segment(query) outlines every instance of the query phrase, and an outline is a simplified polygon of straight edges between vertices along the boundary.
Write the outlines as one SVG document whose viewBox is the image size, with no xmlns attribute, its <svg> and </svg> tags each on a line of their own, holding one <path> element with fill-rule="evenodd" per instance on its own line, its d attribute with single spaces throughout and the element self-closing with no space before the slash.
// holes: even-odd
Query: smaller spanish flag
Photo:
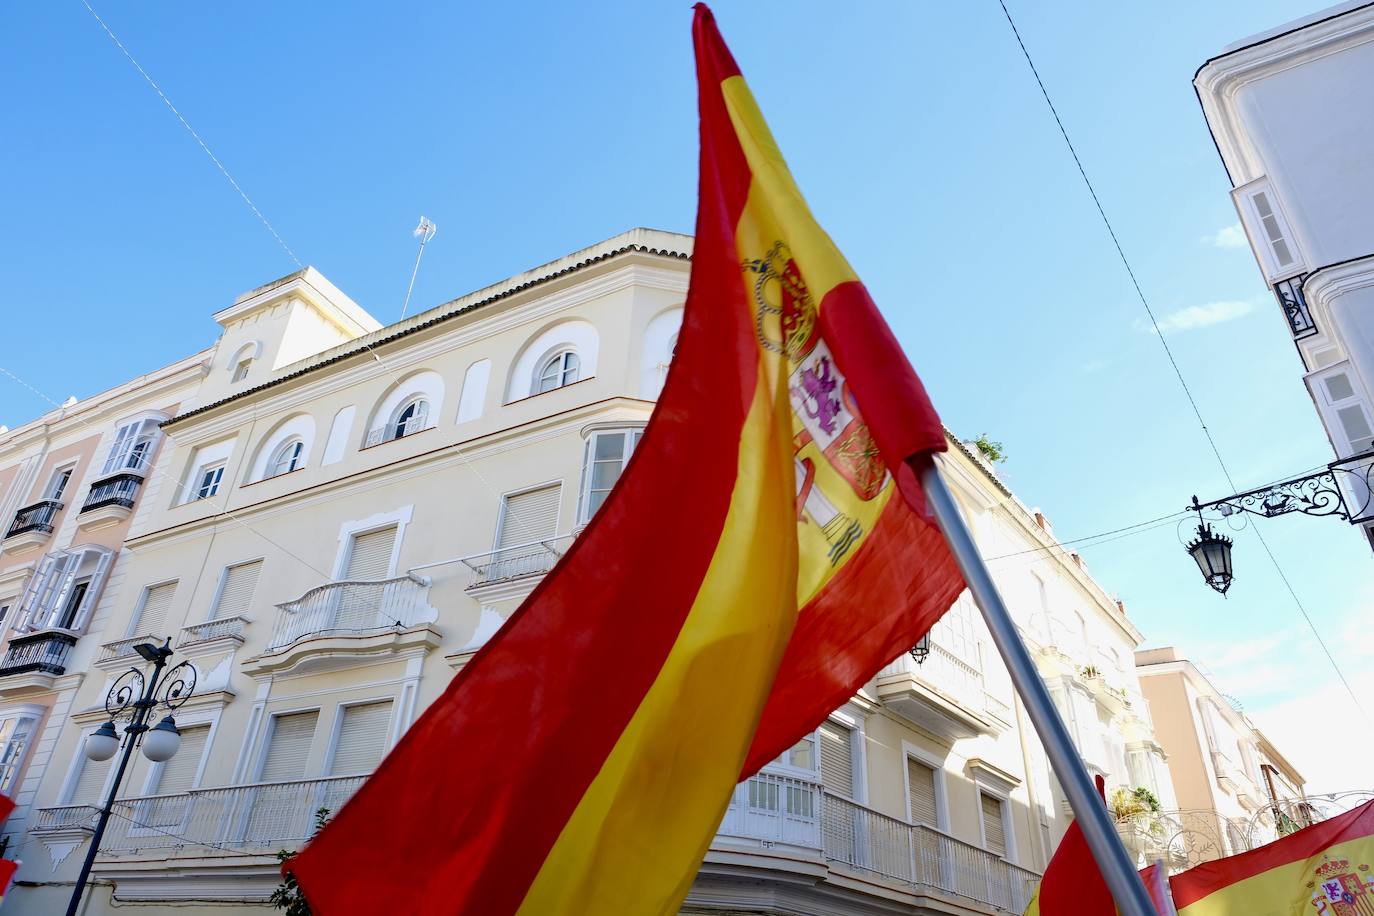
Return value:
<svg viewBox="0 0 1374 916">
<path fill-rule="evenodd" d="M 1290 916 L 1297 913 L 1318 916 L 1374 916 L 1374 800 L 1351 811 L 1306 828 L 1248 852 L 1199 865 L 1169 879 L 1179 916 Z"/>
</svg>

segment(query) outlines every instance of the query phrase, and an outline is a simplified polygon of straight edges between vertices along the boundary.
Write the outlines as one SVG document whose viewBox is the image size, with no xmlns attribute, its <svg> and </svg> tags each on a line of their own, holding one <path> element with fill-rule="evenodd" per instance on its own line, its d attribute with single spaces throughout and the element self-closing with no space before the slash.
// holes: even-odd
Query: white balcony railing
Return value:
<svg viewBox="0 0 1374 916">
<path fill-rule="evenodd" d="M 411 435 L 432 428 L 433 424 L 429 422 L 428 417 L 422 414 L 414 416 L 400 423 L 390 423 L 384 426 L 373 428 L 367 434 L 364 447 L 368 448 Z"/>
<path fill-rule="evenodd" d="M 312 589 L 296 600 L 278 605 L 279 613 L 268 649 L 281 648 L 307 636 L 342 635 L 413 626 L 431 618 L 426 600 L 429 584 L 427 579 L 414 574 L 382 580 L 357 580 L 333 582 Z"/>
<path fill-rule="evenodd" d="M 907 653 L 903 653 L 879 672 L 879 676 L 906 675 L 925 682 L 971 710 L 982 711 L 987 708 L 990 695 L 986 691 L 982 672 L 974 665 L 958 656 L 941 644 L 932 641 L 929 654 L 920 665 Z"/>
<path fill-rule="evenodd" d="M 98 662 L 108 662 L 124 658 L 131 658 L 137 655 L 133 646 L 142 643 L 152 643 L 159 646 L 163 641 L 162 637 L 150 635 L 142 635 L 110 642 L 103 644 Z"/>
<path fill-rule="evenodd" d="M 471 587 L 547 573 L 567 549 L 573 539 L 572 534 L 516 545 L 496 551 L 466 557 L 461 560 L 474 574 Z"/>
<path fill-rule="evenodd" d="M 1011 913 L 1023 913 L 1032 896 L 1041 876 L 1011 864 L 990 851 L 956 839 L 930 827 L 913 825 L 828 793 L 823 793 L 823 831 L 825 856 L 831 861 L 917 888 L 929 887 L 973 899 Z"/>
<path fill-rule="evenodd" d="M 186 626 L 181 630 L 180 645 L 186 645 L 203 642 L 222 637 L 243 637 L 247 622 L 246 618 L 235 615 Z"/>
</svg>

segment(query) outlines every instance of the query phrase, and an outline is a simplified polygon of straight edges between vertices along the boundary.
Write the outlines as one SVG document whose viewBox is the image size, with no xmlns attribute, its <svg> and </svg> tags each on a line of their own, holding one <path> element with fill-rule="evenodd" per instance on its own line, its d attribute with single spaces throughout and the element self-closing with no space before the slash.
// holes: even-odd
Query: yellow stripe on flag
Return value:
<svg viewBox="0 0 1374 916">
<path fill-rule="evenodd" d="M 775 356 L 764 357 L 757 390 L 741 437 L 739 471 L 723 533 L 688 618 L 662 670 L 553 847 L 519 909 L 520 916 L 676 913 L 727 803 L 796 617 L 795 598 L 789 587 L 795 574 L 796 555 L 787 395 Z M 653 613 L 653 595 L 644 595 L 645 613 Z"/>
<path fill-rule="evenodd" d="M 1374 891 L 1366 882 L 1372 881 L 1369 870 L 1374 864 L 1374 837 L 1367 836 L 1326 847 L 1308 858 L 1286 863 L 1226 886 L 1191 904 L 1178 909 L 1179 916 L 1294 916 L 1298 914 L 1348 914 L 1352 916 L 1368 916 L 1374 912 Z M 1351 877 L 1364 892 L 1352 896 L 1354 903 L 1345 903 L 1340 896 L 1352 887 Z M 1336 882 L 1331 889 L 1334 899 L 1323 889 L 1324 880 Z M 1318 875 L 1316 869 L 1327 864 L 1328 874 Z M 1339 867 L 1343 859 L 1349 867 Z"/>
</svg>

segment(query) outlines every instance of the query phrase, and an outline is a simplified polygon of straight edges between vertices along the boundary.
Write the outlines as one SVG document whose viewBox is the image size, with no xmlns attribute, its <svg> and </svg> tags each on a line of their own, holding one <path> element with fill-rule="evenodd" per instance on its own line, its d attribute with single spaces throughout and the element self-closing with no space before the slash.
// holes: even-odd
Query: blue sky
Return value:
<svg viewBox="0 0 1374 916">
<path fill-rule="evenodd" d="M 966 437 L 985 431 L 1008 447 L 1005 477 L 1028 505 L 1043 507 L 1064 539 L 1147 520 L 1228 490 L 995 2 L 846 4 L 720 0 L 715 13 L 814 210 L 860 272 L 909 352 L 949 426 Z M 690 232 L 695 208 L 695 102 L 687 0 L 673 2 L 529 3 L 431 9 L 367 5 L 95 3 L 98 11 L 214 150 L 290 246 L 384 322 L 397 318 L 415 251 L 410 232 L 422 212 L 438 222 L 414 295 L 422 309 L 639 224 Z M 88 395 L 213 342 L 212 314 L 238 294 L 296 267 L 77 1 L 7 6 L 0 31 L 0 84 L 8 129 L 0 151 L 0 304 L 7 342 L 0 365 L 56 399 Z M 1008 1 L 1030 47 L 1238 484 L 1247 487 L 1327 463 L 1331 451 L 1299 379 L 1300 363 L 1247 247 L 1226 244 L 1237 217 L 1190 83 L 1197 66 L 1229 42 L 1313 11 L 1292 0 L 1045 5 Z M 1346 753 L 1327 754 L 1304 739 L 1317 714 L 1365 732 L 1250 529 L 1236 533 L 1237 580 L 1226 601 L 1204 588 L 1172 525 L 1083 550 L 1099 581 L 1122 597 L 1151 644 L 1177 643 L 1206 662 L 1323 788 L 1340 788 L 1359 775 Z M 1260 523 L 1303 600 L 1352 675 L 1370 660 L 1351 651 L 1358 613 L 1372 601 L 1369 548 L 1343 522 L 1292 517 Z M 16 426 L 49 405 L 0 376 L 0 422 Z"/>
</svg>

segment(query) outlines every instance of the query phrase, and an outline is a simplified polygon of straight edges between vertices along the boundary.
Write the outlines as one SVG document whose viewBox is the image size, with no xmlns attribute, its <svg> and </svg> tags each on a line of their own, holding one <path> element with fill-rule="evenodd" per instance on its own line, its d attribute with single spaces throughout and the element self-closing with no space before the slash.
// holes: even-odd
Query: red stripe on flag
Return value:
<svg viewBox="0 0 1374 916">
<path fill-rule="evenodd" d="M 553 844 L 657 675 L 689 611 L 713 555 L 729 506 L 737 467 L 740 430 L 755 393 L 758 355 L 733 236 L 749 190 L 750 174 L 738 144 L 703 143 L 696 247 L 678 354 L 644 438 L 609 500 L 565 557 L 412 728 L 334 821 L 290 863 L 317 912 L 336 914 L 445 912 L 499 916 L 515 912 Z M 719 82 L 703 79 L 700 103 L 702 124 L 729 125 Z M 703 73 L 722 62 L 698 50 Z"/>
</svg>

